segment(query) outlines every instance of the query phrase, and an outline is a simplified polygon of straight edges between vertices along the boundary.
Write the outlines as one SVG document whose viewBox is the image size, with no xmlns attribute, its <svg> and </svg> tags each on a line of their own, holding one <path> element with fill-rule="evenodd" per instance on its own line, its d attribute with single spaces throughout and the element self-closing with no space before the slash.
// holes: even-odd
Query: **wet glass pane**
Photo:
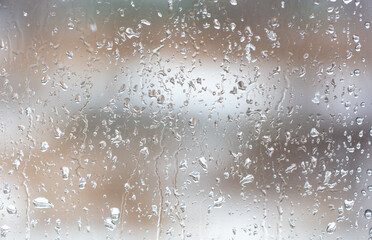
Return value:
<svg viewBox="0 0 372 240">
<path fill-rule="evenodd" d="M 372 55 L 372 2 L 367 0 L 285 0 L 281 1 L 219 0 L 120 0 L 115 1 L 29 0 L 1 0 L 0 8 L 0 236 L 7 239 L 369 239 L 372 235 L 372 164 L 370 159 L 372 134 L 372 71 L 371 67 Z"/>
</svg>

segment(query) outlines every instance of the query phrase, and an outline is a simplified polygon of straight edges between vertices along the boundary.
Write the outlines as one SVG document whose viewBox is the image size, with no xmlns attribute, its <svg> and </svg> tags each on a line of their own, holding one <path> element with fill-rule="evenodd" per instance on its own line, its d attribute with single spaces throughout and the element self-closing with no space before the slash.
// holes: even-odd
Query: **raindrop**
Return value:
<svg viewBox="0 0 372 240">
<path fill-rule="evenodd" d="M 49 145 L 47 141 L 43 141 L 41 144 L 40 150 L 42 151 L 40 152 L 46 152 L 48 150 L 49 146 Z"/>
<path fill-rule="evenodd" d="M 369 209 L 367 209 L 364 214 L 365 218 L 368 220 L 370 220 L 372 217 L 372 211 Z"/>
<path fill-rule="evenodd" d="M 181 160 L 181 162 L 179 164 L 179 168 L 182 170 L 184 170 L 188 168 L 187 160 L 185 159 Z"/>
<path fill-rule="evenodd" d="M 312 128 L 310 132 L 310 136 L 314 138 L 319 136 L 319 133 L 317 129 L 316 128 Z"/>
<path fill-rule="evenodd" d="M 240 184 L 243 186 L 245 186 L 245 185 L 250 183 L 254 181 L 254 176 L 251 174 L 249 174 L 247 175 L 240 180 Z"/>
<path fill-rule="evenodd" d="M 87 183 L 85 178 L 80 178 L 79 181 L 79 189 L 85 189 Z"/>
<path fill-rule="evenodd" d="M 204 170 L 205 171 L 206 171 L 208 167 L 207 161 L 204 157 L 200 157 L 202 158 L 199 158 L 199 163 Z"/>
<path fill-rule="evenodd" d="M 52 208 L 54 207 L 52 203 L 49 202 L 49 200 L 43 197 L 39 197 L 33 200 L 33 205 L 34 203 L 35 208 L 43 209 L 48 208 Z"/>
<path fill-rule="evenodd" d="M 214 201 L 214 208 L 221 208 L 225 201 L 225 198 L 222 196 L 220 197 Z"/>
<path fill-rule="evenodd" d="M 3 193 L 5 194 L 9 194 L 11 191 L 11 190 L 8 184 L 5 184 L 3 189 Z"/>
<path fill-rule="evenodd" d="M 327 227 L 326 230 L 328 234 L 333 234 L 336 230 L 336 223 L 334 222 L 330 222 Z"/>
<path fill-rule="evenodd" d="M 196 171 L 192 171 L 189 175 L 193 180 L 195 183 L 199 182 L 200 180 L 200 172 Z"/>
<path fill-rule="evenodd" d="M 361 117 L 357 117 L 356 120 L 357 125 L 362 125 L 363 124 L 364 118 Z"/>
<path fill-rule="evenodd" d="M 10 232 L 10 227 L 7 225 L 3 225 L 0 227 L 1 237 L 6 237 L 7 233 Z"/>
<path fill-rule="evenodd" d="M 354 200 L 350 200 L 346 199 L 345 201 L 344 199 L 344 205 L 346 210 L 351 210 L 353 208 L 354 204 Z"/>
<path fill-rule="evenodd" d="M 111 231 L 114 231 L 116 227 L 116 226 L 112 218 L 107 218 L 104 220 L 104 224 L 106 228 L 107 229 Z"/>
<path fill-rule="evenodd" d="M 141 22 L 143 24 L 149 26 L 151 25 L 151 22 L 145 19 L 142 19 Z"/>
<path fill-rule="evenodd" d="M 13 205 L 8 205 L 7 208 L 7 212 L 10 214 L 16 214 L 17 212 L 17 210 L 15 206 Z"/>
<path fill-rule="evenodd" d="M 67 167 L 62 167 L 61 171 L 62 169 L 62 179 L 64 180 L 68 180 L 69 176 L 69 168 Z"/>
<path fill-rule="evenodd" d="M 118 208 L 114 208 L 116 207 L 110 209 L 110 211 L 111 217 L 113 221 L 117 221 L 120 217 L 120 209 Z"/>
<path fill-rule="evenodd" d="M 190 127 L 193 128 L 195 127 L 196 123 L 196 119 L 192 117 L 193 118 L 190 118 L 188 122 Z"/>
</svg>

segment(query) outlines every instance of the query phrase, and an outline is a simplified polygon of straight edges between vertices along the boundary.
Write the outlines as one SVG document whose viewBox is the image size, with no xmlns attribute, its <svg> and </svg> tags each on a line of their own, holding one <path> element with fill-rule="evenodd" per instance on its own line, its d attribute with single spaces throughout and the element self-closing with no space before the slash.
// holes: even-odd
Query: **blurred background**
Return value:
<svg viewBox="0 0 372 240">
<path fill-rule="evenodd" d="M 69 0 L 0 0 L 0 236 L 9 239 L 353 239 L 369 239 L 372 235 L 372 164 L 370 159 L 372 131 L 372 71 L 369 67 L 372 60 L 372 2 L 365 0 L 302 1 L 198 0 L 75 1 Z"/>
</svg>

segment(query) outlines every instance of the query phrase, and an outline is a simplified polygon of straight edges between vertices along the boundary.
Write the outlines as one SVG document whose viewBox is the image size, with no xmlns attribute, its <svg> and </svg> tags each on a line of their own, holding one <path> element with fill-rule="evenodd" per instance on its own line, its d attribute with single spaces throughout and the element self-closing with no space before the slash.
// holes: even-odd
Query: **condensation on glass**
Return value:
<svg viewBox="0 0 372 240">
<path fill-rule="evenodd" d="M 294 1 L 204 0 L 73 1 L 69 0 L 2 0 L 0 7 L 0 236 L 8 239 L 372 239 L 372 165 L 371 161 L 372 117 L 372 46 L 372 2 L 367 0 Z"/>
</svg>

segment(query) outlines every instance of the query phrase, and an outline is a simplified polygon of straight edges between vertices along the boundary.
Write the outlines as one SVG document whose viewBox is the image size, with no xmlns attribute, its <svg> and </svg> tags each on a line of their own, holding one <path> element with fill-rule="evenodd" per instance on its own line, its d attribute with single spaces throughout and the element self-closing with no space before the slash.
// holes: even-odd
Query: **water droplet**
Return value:
<svg viewBox="0 0 372 240">
<path fill-rule="evenodd" d="M 190 118 L 188 122 L 190 127 L 193 128 L 195 127 L 196 123 L 196 119 L 192 117 L 193 118 Z"/>
<path fill-rule="evenodd" d="M 353 207 L 355 202 L 353 201 L 355 200 L 351 200 L 345 199 L 344 201 L 344 205 L 346 210 L 351 210 Z"/>
<path fill-rule="evenodd" d="M 336 223 L 334 222 L 330 222 L 327 227 L 326 230 L 328 234 L 333 234 L 336 230 Z"/>
<path fill-rule="evenodd" d="M 1 237 L 6 237 L 7 233 L 10 231 L 10 227 L 7 225 L 2 225 L 0 229 L 1 235 Z"/>
<path fill-rule="evenodd" d="M 245 185 L 250 183 L 254 181 L 254 176 L 251 174 L 246 175 L 244 178 L 243 177 L 240 181 L 240 183 L 242 186 L 246 186 Z"/>
<path fill-rule="evenodd" d="M 69 168 L 67 167 L 62 167 L 61 171 L 62 169 L 62 179 L 64 180 L 68 180 L 69 176 Z"/>
<path fill-rule="evenodd" d="M 244 167 L 247 169 L 249 169 L 251 164 L 252 164 L 252 160 L 249 158 L 247 158 L 244 163 Z"/>
<path fill-rule="evenodd" d="M 188 168 L 187 160 L 185 159 L 181 160 L 181 162 L 179 164 L 179 168 L 182 170 L 184 170 Z"/>
<path fill-rule="evenodd" d="M 369 209 L 367 209 L 364 214 L 365 218 L 369 220 L 372 218 L 372 211 Z"/>
<path fill-rule="evenodd" d="M 157 205 L 152 205 L 152 214 L 155 216 L 159 215 L 158 214 L 158 209 Z"/>
<path fill-rule="evenodd" d="M 72 59 L 74 55 L 72 51 L 66 51 L 66 53 L 65 53 L 68 58 L 71 59 Z"/>
<path fill-rule="evenodd" d="M 361 117 L 357 117 L 356 120 L 357 125 L 362 125 L 363 124 L 364 118 Z"/>
<path fill-rule="evenodd" d="M 364 26 L 365 26 L 366 29 L 369 29 L 371 25 L 371 23 L 369 22 L 365 22 Z"/>
<path fill-rule="evenodd" d="M 140 34 L 139 33 L 135 33 L 133 29 L 131 28 L 127 28 L 125 32 L 126 32 L 127 37 L 130 39 L 134 37 L 139 38 Z"/>
<path fill-rule="evenodd" d="M 9 194 L 11 191 L 11 190 L 8 184 L 5 184 L 3 189 L 3 193 L 5 194 Z"/>
<path fill-rule="evenodd" d="M 199 163 L 204 170 L 206 171 L 208 167 L 207 161 L 204 157 L 200 157 L 202 158 L 199 158 Z"/>
<path fill-rule="evenodd" d="M 221 208 L 225 201 L 225 198 L 222 196 L 220 197 L 214 201 L 214 208 Z"/>
<path fill-rule="evenodd" d="M 108 217 L 110 218 L 107 218 L 104 220 L 104 224 L 106 228 L 107 229 L 111 231 L 114 231 L 116 227 L 116 226 L 112 218 Z"/>
<path fill-rule="evenodd" d="M 344 3 L 347 4 L 351 3 L 353 0 L 343 0 Z"/>
<path fill-rule="evenodd" d="M 56 139 L 60 139 L 64 134 L 64 133 L 59 127 L 55 127 L 54 132 L 55 137 Z"/>
<path fill-rule="evenodd" d="M 39 197 L 35 199 L 34 198 L 33 203 L 36 209 L 37 208 L 41 209 L 48 208 L 52 208 L 54 207 L 52 203 L 49 202 L 49 200 L 43 197 Z"/>
<path fill-rule="evenodd" d="M 297 165 L 294 163 L 293 163 L 288 167 L 287 168 L 285 171 L 287 174 L 290 173 L 291 173 L 295 170 L 297 169 Z"/>
<path fill-rule="evenodd" d="M 79 189 L 85 189 L 87 183 L 85 177 L 84 179 L 83 177 L 79 179 Z"/>
<path fill-rule="evenodd" d="M 120 209 L 118 208 L 114 208 L 116 207 L 110 209 L 110 211 L 111 217 L 113 221 L 117 221 L 120 217 Z"/>
<path fill-rule="evenodd" d="M 49 145 L 47 141 L 43 141 L 41 144 L 40 150 L 42 151 L 40 152 L 46 152 L 48 150 L 49 146 Z"/>
<path fill-rule="evenodd" d="M 7 212 L 10 214 L 16 214 L 17 212 L 17 210 L 15 206 L 13 205 L 8 205 L 7 208 Z"/>
<path fill-rule="evenodd" d="M 199 182 L 200 180 L 200 172 L 196 171 L 194 171 L 189 174 L 189 175 L 193 180 L 195 183 Z"/>
<path fill-rule="evenodd" d="M 237 0 L 230 0 L 230 4 L 234 6 L 238 5 L 237 4 Z"/>
<path fill-rule="evenodd" d="M 319 133 L 317 129 L 316 128 L 312 128 L 310 132 L 310 136 L 314 138 L 319 136 Z"/>
</svg>

